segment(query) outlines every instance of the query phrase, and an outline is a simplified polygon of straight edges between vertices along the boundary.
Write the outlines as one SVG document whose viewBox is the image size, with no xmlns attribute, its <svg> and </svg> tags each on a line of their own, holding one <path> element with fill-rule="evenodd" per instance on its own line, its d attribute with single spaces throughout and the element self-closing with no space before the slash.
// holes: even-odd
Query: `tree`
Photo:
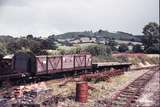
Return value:
<svg viewBox="0 0 160 107">
<path fill-rule="evenodd" d="M 111 39 L 109 39 L 109 41 L 107 45 L 109 45 L 111 48 L 113 52 L 114 50 L 115 52 L 116 48 L 115 46 L 118 44 L 116 43 L 114 38 Z"/>
<path fill-rule="evenodd" d="M 110 47 L 109 47 L 105 45 L 101 45 L 103 44 L 99 45 L 90 45 L 86 47 L 85 51 L 89 52 L 90 53 L 94 56 L 102 56 L 111 55 L 111 51 Z"/>
<path fill-rule="evenodd" d="M 34 38 L 32 34 L 29 34 L 29 36 L 28 34 L 26 38 L 29 40 L 33 39 Z"/>
<path fill-rule="evenodd" d="M 41 43 L 41 48 L 44 49 L 51 49 L 52 47 L 51 48 L 51 43 L 50 42 L 46 40 L 42 40 Z"/>
<path fill-rule="evenodd" d="M 133 46 L 133 52 L 138 53 L 139 52 L 143 52 L 142 47 L 141 49 L 141 45 L 137 44 Z"/>
<path fill-rule="evenodd" d="M 125 44 L 121 44 L 118 49 L 120 53 L 121 52 L 125 52 L 129 50 L 127 45 Z"/>
<path fill-rule="evenodd" d="M 48 49 L 56 49 L 57 47 L 55 43 L 56 39 L 54 34 L 50 36 L 49 36 L 46 41 L 47 41 L 48 45 L 49 43 Z"/>
<path fill-rule="evenodd" d="M 0 43 L 0 55 L 4 55 L 7 54 L 7 49 L 5 44 L 4 43 Z"/>
<path fill-rule="evenodd" d="M 143 40 L 144 48 L 145 52 L 154 53 L 160 53 L 159 49 L 157 49 L 157 46 L 160 47 L 160 43 L 159 45 L 160 41 L 159 29 L 160 31 L 159 26 L 157 23 L 152 22 L 148 24 L 143 28 L 144 37 Z"/>
<path fill-rule="evenodd" d="M 17 42 L 17 46 L 23 48 L 30 48 L 28 47 L 30 43 L 30 42 L 31 41 L 24 38 L 20 38 Z"/>
<path fill-rule="evenodd" d="M 10 53 L 14 53 L 18 51 L 16 50 L 20 50 L 21 48 L 17 43 L 17 41 L 12 41 L 7 44 L 7 49 Z"/>
<path fill-rule="evenodd" d="M 30 50 L 35 54 L 39 54 L 41 50 L 41 45 L 39 41 L 31 40 L 29 46 Z"/>
</svg>

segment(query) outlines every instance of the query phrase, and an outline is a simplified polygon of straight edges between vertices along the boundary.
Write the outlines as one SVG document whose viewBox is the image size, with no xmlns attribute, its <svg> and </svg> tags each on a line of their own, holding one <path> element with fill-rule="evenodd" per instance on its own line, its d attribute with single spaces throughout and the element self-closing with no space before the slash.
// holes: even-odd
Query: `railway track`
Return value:
<svg viewBox="0 0 160 107">
<path fill-rule="evenodd" d="M 154 69 L 155 67 L 159 67 L 159 65 L 153 65 L 155 66 L 143 67 L 130 69 L 130 71 L 139 70 L 150 69 Z"/>
<path fill-rule="evenodd" d="M 95 78 L 106 77 L 108 78 L 114 76 L 123 74 L 125 72 L 119 72 L 119 70 L 114 70 L 116 71 L 108 71 L 102 72 L 88 73 L 84 74 L 86 73 L 82 74 L 84 73 L 74 76 L 76 75 L 65 76 L 67 75 L 60 75 L 62 76 L 58 75 L 44 76 L 39 77 L 27 78 L 22 78 L 11 80 L 5 80 L 4 82 L 5 84 L 8 83 L 14 86 L 25 85 L 29 83 L 35 83 L 45 81 L 52 80 L 63 81 L 65 82 L 70 81 L 85 80 L 87 78 Z M 156 68 L 154 67 L 159 67 L 157 66 L 152 66 L 150 67 L 144 67 L 136 69 L 132 69 L 129 71 L 141 70 L 145 69 L 149 69 L 150 70 Z M 0 86 L 1 88 L 1 84 Z"/>
<path fill-rule="evenodd" d="M 135 102 L 135 100 L 139 97 L 142 92 L 144 87 L 149 80 L 152 79 L 153 75 L 157 72 L 159 72 L 159 67 L 156 67 L 156 68 L 145 73 L 141 76 L 139 77 L 126 87 L 122 90 L 113 98 L 111 103 L 110 106 L 107 107 L 132 107 L 132 106 Z"/>
<path fill-rule="evenodd" d="M 133 102 L 134 103 L 135 100 L 140 94 L 143 90 L 143 88 L 147 82 L 151 79 L 155 72 L 156 74 L 157 70 L 157 66 L 156 69 L 155 69 L 151 71 L 151 70 L 143 75 L 139 77 L 128 86 L 124 89 L 118 94 L 117 95 L 112 101 L 112 103 L 110 106 L 110 102 L 107 107 L 132 107 L 130 106 Z M 64 84 L 64 86 L 66 82 L 74 80 L 72 81 L 78 81 L 78 79 L 77 79 L 78 77 L 80 78 L 84 78 L 89 77 L 94 78 L 103 76 L 104 77 L 110 77 L 112 74 L 112 76 L 119 75 L 124 72 L 119 72 L 115 73 L 111 72 L 110 73 L 109 75 L 107 72 L 98 72 L 100 73 L 91 74 L 87 74 L 83 75 L 85 74 L 78 76 L 76 79 L 76 77 L 68 77 L 71 78 L 67 80 L 67 78 L 65 81 L 65 78 L 57 79 L 56 80 L 64 82 Z M 61 84 L 62 86 L 63 84 L 63 83 Z"/>
</svg>

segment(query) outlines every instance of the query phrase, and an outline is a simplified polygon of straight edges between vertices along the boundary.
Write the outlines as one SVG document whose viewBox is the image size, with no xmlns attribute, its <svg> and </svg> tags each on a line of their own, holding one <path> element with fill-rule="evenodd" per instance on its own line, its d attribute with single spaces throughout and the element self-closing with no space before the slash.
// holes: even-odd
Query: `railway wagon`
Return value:
<svg viewBox="0 0 160 107">
<path fill-rule="evenodd" d="M 13 58 L 13 72 L 14 72 L 25 75 L 38 75 L 51 74 L 70 71 L 75 71 L 91 69 L 92 67 L 92 56 L 89 54 L 80 54 L 64 55 L 50 56 L 48 55 L 36 56 L 30 53 L 24 53 L 20 52 L 22 53 L 16 53 Z"/>
</svg>

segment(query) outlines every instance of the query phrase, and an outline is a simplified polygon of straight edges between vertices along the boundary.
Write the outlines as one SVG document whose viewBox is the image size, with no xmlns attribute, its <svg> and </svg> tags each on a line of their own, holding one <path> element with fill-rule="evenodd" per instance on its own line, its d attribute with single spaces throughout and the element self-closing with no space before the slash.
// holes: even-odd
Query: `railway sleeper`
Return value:
<svg viewBox="0 0 160 107">
<path fill-rule="evenodd" d="M 133 86 L 128 86 L 129 91 L 130 90 L 134 90 L 133 91 L 137 89 L 138 88 L 140 88 L 135 86 L 131 87 Z"/>
<path fill-rule="evenodd" d="M 124 92 L 129 93 L 133 93 L 137 90 L 135 89 L 126 88 L 128 89 L 124 90 Z"/>
<path fill-rule="evenodd" d="M 123 99 L 125 99 L 125 101 L 129 99 L 129 98 L 133 98 L 131 97 L 135 95 L 134 94 L 130 94 L 128 95 L 121 95 L 116 98 L 116 100 Z"/>
<path fill-rule="evenodd" d="M 145 74 L 139 78 L 135 81 L 130 84 L 126 89 L 122 90 L 122 91 L 119 95 L 115 100 L 113 100 L 112 104 L 116 106 L 117 107 L 122 107 L 120 106 L 125 107 L 131 107 L 131 105 L 135 103 L 135 100 L 139 97 L 141 92 L 142 92 L 144 87 L 147 82 L 151 79 L 155 72 L 150 72 L 150 74 L 148 73 L 149 74 Z"/>
<path fill-rule="evenodd" d="M 121 94 L 118 96 L 121 97 L 129 98 L 132 97 L 130 96 L 134 94 Z M 136 97 L 138 97 L 137 94 Z"/>
<path fill-rule="evenodd" d="M 145 81 L 137 83 L 138 84 L 132 84 L 128 86 L 132 86 L 137 87 L 142 86 L 147 82 L 149 81 L 147 80 L 145 80 Z"/>
<path fill-rule="evenodd" d="M 123 92 L 119 95 L 124 96 L 134 95 L 132 94 L 134 93 L 125 93 Z"/>
<path fill-rule="evenodd" d="M 132 84 L 137 84 L 142 83 L 148 79 L 144 79 L 142 80 L 138 80 L 131 83 Z"/>
<path fill-rule="evenodd" d="M 140 97 L 136 95 L 135 95 L 133 99 L 136 100 Z"/>
<path fill-rule="evenodd" d="M 123 107 L 124 103 L 125 104 L 127 103 L 119 101 L 115 100 L 117 101 L 112 102 L 112 106 L 115 107 L 121 107 L 122 106 Z"/>
<path fill-rule="evenodd" d="M 125 102 L 129 99 L 120 97 L 115 100 L 121 102 Z"/>
<path fill-rule="evenodd" d="M 129 86 L 129 89 L 135 89 L 143 87 L 145 84 L 146 83 L 137 85 L 131 86 Z"/>
<path fill-rule="evenodd" d="M 134 86 L 132 87 L 141 86 L 144 84 L 144 80 L 143 82 L 141 82 L 137 83 L 139 82 L 128 85 L 130 86 Z"/>
</svg>

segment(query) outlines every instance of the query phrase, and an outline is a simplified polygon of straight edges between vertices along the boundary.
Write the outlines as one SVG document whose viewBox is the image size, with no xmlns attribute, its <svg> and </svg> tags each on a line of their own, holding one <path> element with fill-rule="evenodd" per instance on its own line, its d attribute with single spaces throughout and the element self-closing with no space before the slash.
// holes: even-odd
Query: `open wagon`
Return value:
<svg viewBox="0 0 160 107">
<path fill-rule="evenodd" d="M 80 54 L 64 55 L 50 56 L 46 55 L 40 56 L 34 56 L 33 54 L 27 53 L 16 53 L 14 57 L 14 72 L 21 73 L 23 73 L 25 75 L 39 75 L 48 74 L 61 73 L 70 71 L 71 72 L 82 70 L 92 69 L 92 58 L 90 54 Z"/>
</svg>

